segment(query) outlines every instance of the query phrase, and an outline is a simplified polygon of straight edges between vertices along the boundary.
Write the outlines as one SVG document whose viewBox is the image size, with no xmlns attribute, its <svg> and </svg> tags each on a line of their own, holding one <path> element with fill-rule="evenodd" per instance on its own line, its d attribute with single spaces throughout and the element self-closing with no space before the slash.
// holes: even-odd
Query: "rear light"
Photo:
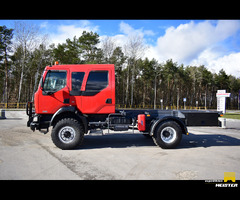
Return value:
<svg viewBox="0 0 240 200">
<path fill-rule="evenodd" d="M 146 118 L 145 114 L 139 114 L 138 117 L 138 130 L 141 131 L 145 131 L 146 129 Z"/>
</svg>

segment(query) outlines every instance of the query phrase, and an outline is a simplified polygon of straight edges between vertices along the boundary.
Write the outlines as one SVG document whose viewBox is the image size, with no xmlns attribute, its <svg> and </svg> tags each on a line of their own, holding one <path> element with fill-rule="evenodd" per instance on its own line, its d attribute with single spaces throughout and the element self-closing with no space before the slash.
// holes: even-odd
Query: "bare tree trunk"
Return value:
<svg viewBox="0 0 240 200">
<path fill-rule="evenodd" d="M 7 56 L 6 47 L 5 49 L 5 90 L 4 88 L 5 92 L 4 91 L 5 99 L 5 103 L 8 104 L 8 71 L 7 60 Z"/>
<path fill-rule="evenodd" d="M 146 89 L 144 88 L 146 88 L 144 84 L 143 85 L 144 90 L 143 93 L 143 109 L 145 106 L 145 100 L 146 96 L 145 93 Z"/>
<path fill-rule="evenodd" d="M 19 92 L 18 99 L 18 103 L 20 103 L 21 95 L 22 84 L 23 80 L 24 73 L 24 69 L 26 54 L 26 44 L 23 46 L 25 47 L 23 51 L 23 59 L 21 73 L 20 81 L 19 86 Z"/>
<path fill-rule="evenodd" d="M 39 70 L 42 63 L 42 60 L 41 60 L 38 65 L 37 71 L 35 75 L 35 80 L 34 85 L 33 92 L 31 100 L 33 103 L 34 99 L 34 96 L 37 85 L 37 81 L 39 74 Z"/>
<path fill-rule="evenodd" d="M 20 76 L 19 90 L 18 99 L 18 103 L 20 103 L 21 93 L 22 86 L 23 78 L 23 72 L 24 68 L 22 64 L 21 78 Z"/>
<path fill-rule="evenodd" d="M 154 109 L 156 109 L 156 100 L 157 92 L 156 87 L 157 83 L 156 85 L 157 76 L 155 73 L 154 87 Z"/>
<path fill-rule="evenodd" d="M 131 85 L 131 108 L 133 105 L 133 98 L 134 86 L 134 81 L 135 83 L 134 79 L 135 69 L 135 65 L 134 63 L 132 72 Z"/>
<path fill-rule="evenodd" d="M 126 106 L 128 102 L 128 97 L 129 83 L 129 70 L 130 72 L 129 67 L 128 65 L 127 79 L 126 88 L 126 93 L 125 102 Z"/>
<path fill-rule="evenodd" d="M 122 99 L 122 104 L 124 104 L 124 99 L 125 101 L 124 94 L 125 91 L 123 90 L 125 89 L 124 85 L 125 81 L 123 79 L 122 84 L 122 92 L 123 96 Z"/>
</svg>

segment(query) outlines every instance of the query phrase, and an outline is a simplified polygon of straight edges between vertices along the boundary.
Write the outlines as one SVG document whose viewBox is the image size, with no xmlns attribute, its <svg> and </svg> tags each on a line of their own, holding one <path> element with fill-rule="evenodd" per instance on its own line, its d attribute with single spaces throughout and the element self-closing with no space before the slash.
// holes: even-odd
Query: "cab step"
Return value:
<svg viewBox="0 0 240 200">
<path fill-rule="evenodd" d="M 89 133 L 89 134 L 96 135 L 104 135 L 103 132 L 103 130 L 99 129 L 101 130 L 95 129 L 91 129 Z"/>
</svg>

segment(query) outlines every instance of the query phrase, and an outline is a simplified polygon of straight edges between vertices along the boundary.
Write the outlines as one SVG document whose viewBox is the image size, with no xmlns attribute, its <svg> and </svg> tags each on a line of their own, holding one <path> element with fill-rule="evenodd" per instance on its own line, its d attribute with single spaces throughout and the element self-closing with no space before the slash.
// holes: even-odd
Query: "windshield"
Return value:
<svg viewBox="0 0 240 200">
<path fill-rule="evenodd" d="M 66 71 L 55 71 L 49 70 L 46 76 L 43 86 L 43 91 L 53 91 L 55 92 L 65 87 L 66 85 Z"/>
</svg>

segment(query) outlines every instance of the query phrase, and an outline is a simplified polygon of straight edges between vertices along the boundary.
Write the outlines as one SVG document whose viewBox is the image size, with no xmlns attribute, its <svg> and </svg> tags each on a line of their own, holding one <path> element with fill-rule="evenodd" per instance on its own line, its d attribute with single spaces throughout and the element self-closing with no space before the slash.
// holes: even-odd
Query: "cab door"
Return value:
<svg viewBox="0 0 240 200">
<path fill-rule="evenodd" d="M 71 106 L 76 106 L 81 112 L 82 108 L 82 92 L 81 90 L 83 81 L 85 74 L 85 72 L 84 71 L 80 71 L 76 69 L 77 70 L 72 70 L 70 73 L 70 84 L 71 82 L 70 91 L 70 102 Z"/>
<path fill-rule="evenodd" d="M 81 109 L 82 113 L 91 114 L 103 114 L 114 113 L 115 111 L 115 88 L 112 88 L 112 84 L 115 79 L 113 80 L 112 70 L 103 69 L 103 70 L 100 69 L 94 70 L 94 68 L 89 71 L 88 72 L 86 79 L 87 79 L 85 85 L 83 85 L 81 94 L 82 102 Z M 114 76 L 115 78 L 115 73 Z"/>
<path fill-rule="evenodd" d="M 40 95 L 38 95 L 39 113 L 44 114 L 53 114 L 60 108 L 64 106 L 68 106 L 69 104 L 70 99 L 69 92 L 69 86 L 67 81 L 69 75 L 68 70 L 49 70 L 45 73 L 47 73 L 43 82 L 42 89 L 38 92 L 40 92 Z"/>
</svg>

